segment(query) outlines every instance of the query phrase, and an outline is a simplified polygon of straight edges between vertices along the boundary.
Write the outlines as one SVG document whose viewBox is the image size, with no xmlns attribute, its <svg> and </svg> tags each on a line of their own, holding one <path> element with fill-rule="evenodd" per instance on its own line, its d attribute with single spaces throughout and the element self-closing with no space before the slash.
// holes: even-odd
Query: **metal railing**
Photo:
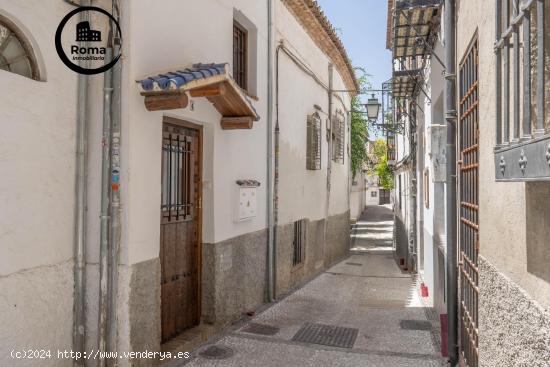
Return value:
<svg viewBox="0 0 550 367">
<path fill-rule="evenodd" d="M 545 106 L 548 97 L 545 88 L 546 75 L 545 68 L 546 46 L 548 34 L 545 34 L 545 11 L 549 10 L 544 0 L 514 0 L 505 2 L 496 0 L 495 22 L 496 32 L 495 52 L 496 57 L 496 125 L 495 170 L 496 181 L 550 180 L 550 121 L 546 121 Z"/>
</svg>

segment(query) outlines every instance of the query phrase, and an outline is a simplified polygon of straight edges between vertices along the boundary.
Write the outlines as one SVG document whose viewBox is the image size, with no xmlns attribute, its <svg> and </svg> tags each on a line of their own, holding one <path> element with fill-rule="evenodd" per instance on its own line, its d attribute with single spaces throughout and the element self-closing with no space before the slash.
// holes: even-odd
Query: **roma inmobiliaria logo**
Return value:
<svg viewBox="0 0 550 367">
<path fill-rule="evenodd" d="M 116 19 L 104 9 L 90 6 L 83 6 L 75 9 L 67 14 L 60 23 L 56 31 L 55 42 L 57 52 L 63 63 L 72 70 L 78 73 L 89 75 L 101 73 L 113 67 L 120 58 L 122 40 L 121 29 Z M 87 16 L 82 18 L 82 12 Z"/>
</svg>

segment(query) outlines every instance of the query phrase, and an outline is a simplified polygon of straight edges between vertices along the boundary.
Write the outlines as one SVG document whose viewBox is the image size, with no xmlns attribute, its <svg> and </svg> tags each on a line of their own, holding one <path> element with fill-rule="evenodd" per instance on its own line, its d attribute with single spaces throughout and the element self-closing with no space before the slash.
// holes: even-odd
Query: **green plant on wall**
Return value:
<svg viewBox="0 0 550 367">
<path fill-rule="evenodd" d="M 387 146 L 386 141 L 382 139 L 377 139 L 374 143 L 374 161 L 372 165 L 372 173 L 376 174 L 379 178 L 380 186 L 385 189 L 392 189 L 394 186 L 393 177 L 393 173 L 388 165 Z"/>
<path fill-rule="evenodd" d="M 353 96 L 351 103 L 351 132 L 350 136 L 351 142 L 351 169 L 353 178 L 355 179 L 357 173 L 362 169 L 363 165 L 367 158 L 366 145 L 365 146 L 368 136 L 367 121 L 364 114 L 360 112 L 362 110 L 361 99 L 357 96 Z M 367 75 L 362 69 L 358 69 L 364 73 L 358 80 L 360 86 L 360 90 L 365 90 L 368 84 L 367 79 Z"/>
</svg>

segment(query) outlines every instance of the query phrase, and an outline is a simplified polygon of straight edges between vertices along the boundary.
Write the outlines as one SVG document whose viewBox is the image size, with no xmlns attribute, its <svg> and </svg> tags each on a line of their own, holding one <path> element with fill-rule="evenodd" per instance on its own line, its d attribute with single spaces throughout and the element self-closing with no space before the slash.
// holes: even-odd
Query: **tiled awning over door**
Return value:
<svg viewBox="0 0 550 367">
<path fill-rule="evenodd" d="M 237 84 L 230 74 L 228 64 L 223 62 L 222 64 L 195 64 L 190 68 L 177 69 L 136 80 L 141 89 L 141 95 L 145 96 L 145 106 L 150 111 L 186 108 L 188 101 L 187 93 L 192 97 L 206 97 L 214 106 L 222 116 L 222 127 L 227 129 L 238 128 L 251 128 L 253 121 L 259 120 L 259 116 L 246 94 Z"/>
</svg>

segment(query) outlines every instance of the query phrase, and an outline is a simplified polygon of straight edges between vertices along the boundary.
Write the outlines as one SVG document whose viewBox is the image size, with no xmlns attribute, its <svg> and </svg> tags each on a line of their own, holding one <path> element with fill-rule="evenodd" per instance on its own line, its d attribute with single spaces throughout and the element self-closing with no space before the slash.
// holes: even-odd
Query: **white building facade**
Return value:
<svg viewBox="0 0 550 367">
<path fill-rule="evenodd" d="M 351 98 L 358 85 L 344 48 L 319 8 L 311 0 L 257 1 L 250 0 L 162 1 L 153 5 L 145 1 L 117 1 L 123 38 L 120 83 L 120 163 L 115 190 L 120 193 L 120 241 L 116 303 L 117 351 L 156 351 L 178 334 L 201 323 L 223 326 L 256 308 L 271 297 L 276 298 L 346 255 L 349 247 L 350 189 L 349 139 Z M 52 38 L 60 21 L 74 7 L 68 2 L 55 0 L 55 6 L 42 2 L 1 0 L 0 25 L 17 35 L 29 57 L 33 72 L 0 70 L 3 155 L 1 170 L 6 173 L 0 192 L 0 200 L 4 203 L 1 217 L 0 292 L 5 295 L 0 302 L 0 365 L 12 365 L 8 350 L 33 346 L 54 350 L 74 350 L 73 322 L 75 297 L 75 184 L 79 76 L 61 63 Z M 97 349 L 103 311 L 99 303 L 101 262 L 101 213 L 104 86 L 104 73 L 88 77 L 86 206 L 85 235 L 85 349 Z M 72 360 L 52 360 L 21 365 L 72 365 Z M 119 360 L 120 365 L 152 365 L 151 359 Z M 108 31 L 108 26 L 91 17 L 92 28 Z M 111 10 L 111 1 L 93 1 L 93 5 Z M 172 79 L 163 84 L 169 71 Z"/>
</svg>

